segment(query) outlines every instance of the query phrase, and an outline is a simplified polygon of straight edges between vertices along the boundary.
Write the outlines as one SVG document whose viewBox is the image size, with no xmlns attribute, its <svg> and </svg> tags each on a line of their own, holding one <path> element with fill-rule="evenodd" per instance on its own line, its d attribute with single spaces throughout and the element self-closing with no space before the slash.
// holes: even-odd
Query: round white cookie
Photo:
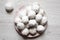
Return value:
<svg viewBox="0 0 60 40">
<path fill-rule="evenodd" d="M 16 17 L 14 21 L 16 23 L 22 22 L 22 20 L 18 17 Z"/>
<path fill-rule="evenodd" d="M 13 10 L 13 6 L 11 2 L 7 2 L 5 5 L 5 9 L 10 12 L 14 11 Z"/>
<path fill-rule="evenodd" d="M 36 21 L 39 22 L 41 21 L 42 17 L 42 15 L 38 14 L 36 16 Z"/>
<path fill-rule="evenodd" d="M 22 32 L 23 35 L 28 35 L 29 31 L 26 27 Z"/>
<path fill-rule="evenodd" d="M 28 27 L 32 27 L 32 28 L 36 26 L 37 26 L 37 24 L 36 20 L 30 20 L 28 25 L 30 26 Z"/>
<path fill-rule="evenodd" d="M 25 28 L 25 25 L 22 23 L 17 23 L 17 28 L 22 30 L 23 29 Z"/>
<path fill-rule="evenodd" d="M 29 22 L 28 16 L 23 16 L 22 18 L 22 22 L 26 24 Z"/>
<path fill-rule="evenodd" d="M 22 18 L 22 17 L 27 15 L 27 10 L 25 9 L 21 9 L 18 13 L 19 17 Z"/>
<path fill-rule="evenodd" d="M 32 35 L 36 34 L 37 30 L 36 32 L 36 28 L 32 28 L 34 29 L 30 29 L 29 31 Z"/>
<path fill-rule="evenodd" d="M 32 10 L 34 10 L 37 14 L 40 8 L 40 4 L 36 2 L 32 4 Z"/>
<path fill-rule="evenodd" d="M 28 11 L 28 16 L 30 19 L 34 19 L 36 14 L 33 10 L 29 10 L 31 11 Z"/>
<path fill-rule="evenodd" d="M 41 24 L 44 25 L 47 21 L 47 17 L 45 16 L 44 15 L 41 21 Z"/>
<path fill-rule="evenodd" d="M 44 11 L 41 7 L 40 9 L 39 12 L 40 15 L 45 16 L 46 15 L 45 10 Z"/>
<path fill-rule="evenodd" d="M 38 33 L 39 32 L 43 32 L 45 29 L 45 27 L 41 25 L 38 25 L 37 28 Z"/>
</svg>

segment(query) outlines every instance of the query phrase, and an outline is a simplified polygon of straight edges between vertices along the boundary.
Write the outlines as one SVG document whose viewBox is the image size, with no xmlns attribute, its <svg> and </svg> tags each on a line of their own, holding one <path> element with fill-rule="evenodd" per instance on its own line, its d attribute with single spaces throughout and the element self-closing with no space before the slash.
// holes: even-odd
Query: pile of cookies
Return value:
<svg viewBox="0 0 60 40">
<path fill-rule="evenodd" d="M 18 15 L 15 17 L 15 21 L 14 22 L 15 22 L 16 28 L 18 28 L 16 29 L 17 31 L 19 31 L 21 35 L 26 36 L 26 37 L 35 37 L 39 35 L 45 31 L 46 27 L 45 26 L 47 24 L 47 17 L 45 11 L 42 8 L 40 8 L 40 4 L 36 2 L 35 3 L 32 3 L 32 5 L 27 6 L 21 9 L 20 11 L 18 12 Z M 37 35 L 37 34 L 39 34 Z M 17 29 L 18 29 L 18 30 Z"/>
</svg>

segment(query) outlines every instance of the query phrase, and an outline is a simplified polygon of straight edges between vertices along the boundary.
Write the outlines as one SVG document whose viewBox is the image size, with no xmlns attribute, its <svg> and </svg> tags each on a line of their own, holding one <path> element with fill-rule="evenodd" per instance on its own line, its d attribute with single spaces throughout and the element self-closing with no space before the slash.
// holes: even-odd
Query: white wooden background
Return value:
<svg viewBox="0 0 60 40">
<path fill-rule="evenodd" d="M 12 2 L 14 3 L 14 7 L 15 11 L 14 9 L 13 13 L 9 14 L 6 13 L 4 6 L 7 1 L 8 0 L 0 0 L 0 40 L 60 40 L 60 0 L 12 0 Z M 18 34 L 15 30 L 14 27 L 14 23 L 13 22 L 15 13 L 14 13 L 18 6 L 18 5 L 24 3 L 22 4 L 26 4 L 34 2 L 35 1 L 36 1 L 40 3 L 42 8 L 45 9 L 48 16 L 48 27 L 44 34 L 42 36 L 35 39 L 24 39 L 20 36 Z"/>
</svg>

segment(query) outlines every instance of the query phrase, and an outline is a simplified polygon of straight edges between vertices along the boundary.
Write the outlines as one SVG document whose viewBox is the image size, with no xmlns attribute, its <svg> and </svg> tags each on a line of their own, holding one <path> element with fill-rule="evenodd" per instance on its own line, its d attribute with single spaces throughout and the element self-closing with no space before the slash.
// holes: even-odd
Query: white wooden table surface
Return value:
<svg viewBox="0 0 60 40">
<path fill-rule="evenodd" d="M 13 24 L 14 16 L 14 12 L 10 14 L 7 14 L 4 8 L 4 4 L 5 4 L 7 0 L 0 0 L 0 40 L 60 40 L 60 0 L 29 0 L 25 1 L 27 0 L 21 1 L 23 0 L 18 1 L 20 0 L 14 0 L 16 1 L 13 0 L 14 4 L 15 2 L 14 6 L 15 10 L 17 8 L 18 4 L 22 2 L 23 3 L 27 4 L 28 3 L 32 3 L 34 1 L 38 1 L 41 5 L 42 8 L 45 9 L 48 16 L 48 27 L 44 34 L 41 36 L 35 39 L 24 39 L 20 36 L 18 34 L 15 30 L 14 27 L 14 22 Z"/>
</svg>

